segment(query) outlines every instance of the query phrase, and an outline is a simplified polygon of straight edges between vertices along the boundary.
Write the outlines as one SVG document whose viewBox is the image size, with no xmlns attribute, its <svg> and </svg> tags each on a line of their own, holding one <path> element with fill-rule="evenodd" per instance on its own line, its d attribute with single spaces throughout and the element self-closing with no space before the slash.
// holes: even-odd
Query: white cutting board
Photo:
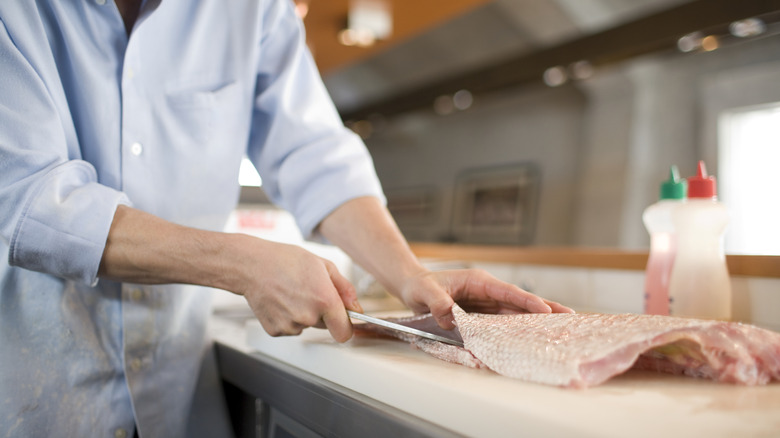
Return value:
<svg viewBox="0 0 780 438">
<path fill-rule="evenodd" d="M 250 347 L 303 370 L 449 429 L 468 436 L 485 437 L 541 436 L 550 437 L 653 437 L 696 436 L 721 437 L 780 436 L 780 383 L 759 387 L 736 386 L 677 376 L 635 371 L 616 377 L 600 386 L 584 390 L 565 389 L 524 382 L 498 375 L 488 370 L 477 370 L 441 361 L 398 340 L 358 336 L 344 344 L 335 343 L 326 330 L 308 329 L 301 336 L 273 338 L 266 334 L 256 320 L 247 323 L 247 342 Z"/>
</svg>

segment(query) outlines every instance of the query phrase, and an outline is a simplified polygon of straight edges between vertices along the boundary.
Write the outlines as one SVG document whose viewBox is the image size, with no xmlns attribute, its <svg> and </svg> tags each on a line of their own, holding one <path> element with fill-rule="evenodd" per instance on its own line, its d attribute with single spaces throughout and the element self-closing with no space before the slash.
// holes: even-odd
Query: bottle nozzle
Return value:
<svg viewBox="0 0 780 438">
<path fill-rule="evenodd" d="M 675 165 L 671 165 L 669 173 L 669 179 L 661 184 L 660 189 L 660 199 L 683 199 L 686 197 L 687 185 L 685 180 L 680 178 L 678 167 Z"/>
<path fill-rule="evenodd" d="M 669 178 L 669 182 L 678 183 L 680 179 L 679 175 L 679 171 L 676 165 L 672 165 L 670 168 Z"/>
<path fill-rule="evenodd" d="M 705 164 L 703 160 L 698 161 L 698 168 L 697 177 L 700 178 L 707 178 L 707 172 Z"/>
<path fill-rule="evenodd" d="M 698 170 L 696 176 L 688 178 L 688 198 L 717 198 L 716 182 L 715 177 L 707 175 L 707 173 L 704 161 L 700 160 L 698 163 Z"/>
</svg>

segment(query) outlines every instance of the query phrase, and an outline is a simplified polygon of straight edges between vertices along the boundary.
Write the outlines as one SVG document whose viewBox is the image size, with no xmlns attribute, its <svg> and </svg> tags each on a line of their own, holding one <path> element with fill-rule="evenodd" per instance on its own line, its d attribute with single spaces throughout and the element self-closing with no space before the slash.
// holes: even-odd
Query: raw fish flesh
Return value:
<svg viewBox="0 0 780 438">
<path fill-rule="evenodd" d="M 467 313 L 455 304 L 453 311 L 456 326 L 464 342 L 463 348 L 408 335 L 391 333 L 438 358 L 476 368 L 488 368 L 499 374 L 531 382 L 567 387 L 582 388 L 598 385 L 632 367 L 712 379 L 716 381 L 749 385 L 765 384 L 780 379 L 780 334 L 747 324 L 652 315 L 620 314 L 524 314 L 502 315 Z M 418 328 L 430 331 L 439 328 L 429 314 L 412 318 L 391 319 L 400 323 L 413 324 Z"/>
</svg>

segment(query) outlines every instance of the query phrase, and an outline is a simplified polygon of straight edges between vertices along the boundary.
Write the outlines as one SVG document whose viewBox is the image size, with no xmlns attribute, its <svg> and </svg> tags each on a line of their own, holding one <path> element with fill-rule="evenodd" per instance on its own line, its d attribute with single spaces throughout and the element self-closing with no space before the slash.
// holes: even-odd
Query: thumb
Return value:
<svg viewBox="0 0 780 438">
<path fill-rule="evenodd" d="M 342 275 L 333 264 L 327 262 L 326 266 L 332 282 L 336 289 L 346 309 L 355 311 L 363 314 L 363 310 L 357 299 L 357 295 L 354 287 L 349 280 Z"/>
<path fill-rule="evenodd" d="M 440 327 L 446 330 L 450 330 L 456 327 L 453 322 L 454 318 L 452 314 L 452 307 L 454 303 L 453 299 L 451 298 L 449 294 L 443 293 L 445 294 L 439 294 L 436 300 L 428 305 L 432 315 Z"/>
</svg>

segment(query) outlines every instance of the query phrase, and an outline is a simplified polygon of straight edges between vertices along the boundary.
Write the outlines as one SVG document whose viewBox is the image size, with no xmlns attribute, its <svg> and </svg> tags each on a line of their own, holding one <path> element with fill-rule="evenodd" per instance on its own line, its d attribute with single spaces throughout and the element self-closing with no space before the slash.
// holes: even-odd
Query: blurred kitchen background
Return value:
<svg viewBox="0 0 780 438">
<path fill-rule="evenodd" d="M 642 210 L 657 200 L 659 183 L 667 177 L 670 165 L 677 164 L 683 176 L 694 175 L 699 158 L 718 179 L 719 198 L 730 209 L 731 221 L 725 238 L 728 254 L 780 254 L 780 181 L 776 171 L 780 163 L 780 0 L 295 0 L 306 28 L 309 44 L 326 85 L 346 123 L 366 140 L 388 198 L 388 206 L 408 240 L 508 245 L 575 246 L 647 249 L 650 241 L 641 220 Z M 281 240 L 298 240 L 292 219 L 263 202 L 262 188 L 247 187 L 230 227 Z M 248 164 L 243 173 L 243 185 L 261 184 Z"/>
</svg>

